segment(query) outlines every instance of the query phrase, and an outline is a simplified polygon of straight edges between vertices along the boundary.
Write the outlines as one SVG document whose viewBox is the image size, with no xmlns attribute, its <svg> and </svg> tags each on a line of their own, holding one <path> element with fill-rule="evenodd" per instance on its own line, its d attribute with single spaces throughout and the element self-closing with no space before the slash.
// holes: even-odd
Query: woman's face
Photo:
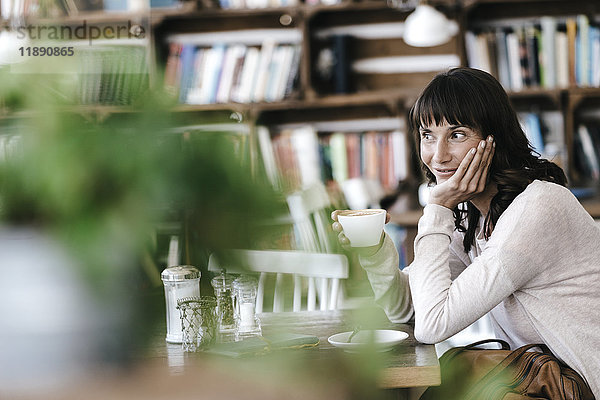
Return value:
<svg viewBox="0 0 600 400">
<path fill-rule="evenodd" d="M 476 147 L 483 138 L 480 133 L 464 125 L 450 125 L 445 120 L 442 124 L 438 125 L 423 126 L 419 128 L 420 140 L 420 154 L 423 162 L 435 177 L 438 184 L 442 183 L 452 176 L 469 150 Z"/>
</svg>

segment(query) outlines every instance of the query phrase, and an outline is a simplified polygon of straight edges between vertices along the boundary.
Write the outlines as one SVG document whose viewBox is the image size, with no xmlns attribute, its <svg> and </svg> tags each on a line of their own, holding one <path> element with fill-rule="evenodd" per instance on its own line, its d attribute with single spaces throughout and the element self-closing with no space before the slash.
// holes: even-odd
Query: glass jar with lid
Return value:
<svg viewBox="0 0 600 400">
<path fill-rule="evenodd" d="M 258 286 L 257 281 L 253 276 L 242 275 L 233 281 L 235 313 L 236 324 L 235 331 L 235 336 L 236 340 L 240 340 L 246 337 L 257 336 L 261 336 L 261 331 L 260 320 L 255 314 L 256 299 Z"/>
<path fill-rule="evenodd" d="M 187 265 L 169 267 L 162 271 L 161 276 L 164 285 L 166 306 L 166 316 L 167 330 L 166 341 L 172 343 L 182 343 L 182 328 L 180 316 L 177 306 L 177 301 L 182 298 L 189 297 L 200 296 L 200 280 L 201 274 L 199 270 L 193 266 Z"/>
<path fill-rule="evenodd" d="M 218 331 L 222 334 L 235 333 L 235 324 L 234 301 L 233 284 L 234 278 L 232 275 L 226 274 L 223 269 L 220 274 L 211 280 L 211 285 L 213 286 L 217 302 L 216 306 L 218 325 Z"/>
</svg>

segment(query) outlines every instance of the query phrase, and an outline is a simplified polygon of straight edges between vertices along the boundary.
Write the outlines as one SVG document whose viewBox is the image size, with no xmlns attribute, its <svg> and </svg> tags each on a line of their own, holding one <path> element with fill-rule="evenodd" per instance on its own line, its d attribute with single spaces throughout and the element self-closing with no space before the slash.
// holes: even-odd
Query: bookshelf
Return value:
<svg viewBox="0 0 600 400">
<path fill-rule="evenodd" d="M 554 154 L 541 153 L 549 158 L 557 160 L 566 171 L 570 184 L 592 216 L 599 218 L 597 205 L 599 197 L 598 162 L 600 155 L 600 133 L 596 132 L 600 120 L 597 114 L 600 102 L 600 4 L 594 1 L 580 0 L 567 2 L 557 1 L 502 1 L 483 0 L 464 2 L 465 34 L 465 43 L 468 65 L 478 67 L 494 74 L 506 88 L 516 109 L 540 116 L 544 128 L 543 114 L 549 112 L 559 116 L 563 120 L 545 125 L 550 132 L 554 129 L 548 125 L 557 125 L 562 134 L 551 145 Z M 544 129 L 536 134 L 541 138 Z"/>
<path fill-rule="evenodd" d="M 169 70 L 170 59 L 180 55 L 183 46 L 188 46 L 196 56 L 198 48 L 209 54 L 217 47 L 220 55 L 209 57 L 214 77 L 223 72 L 229 59 L 236 60 L 242 70 L 249 50 L 259 65 L 265 45 L 270 46 L 270 58 L 279 60 L 279 66 L 263 65 L 262 69 L 280 74 L 277 83 L 263 80 L 262 96 L 253 98 L 254 89 L 245 89 L 246 94 L 240 98 L 232 95 L 235 84 L 235 62 L 228 67 L 229 93 L 207 97 L 206 93 L 176 98 L 172 111 L 188 124 L 201 123 L 206 115 L 235 113 L 249 128 L 250 153 L 257 157 L 254 165 L 261 164 L 256 130 L 265 126 L 273 137 L 291 126 L 318 125 L 317 136 L 322 139 L 333 133 L 327 126 L 342 121 L 372 121 L 374 126 L 383 121 L 396 121 L 379 132 L 403 131 L 406 151 L 406 179 L 417 181 L 422 179 L 416 165 L 412 139 L 406 131 L 406 113 L 421 89 L 437 72 L 452 66 L 472 64 L 474 54 L 470 40 L 483 33 L 518 27 L 539 27 L 538 38 L 543 34 L 541 17 L 548 17 L 560 26 L 572 17 L 577 27 L 578 16 L 587 16 L 588 27 L 595 28 L 600 24 L 600 3 L 594 0 L 573 0 L 568 2 L 556 0 L 433 0 L 429 2 L 459 23 L 460 31 L 449 43 L 431 48 L 413 48 L 401 40 L 402 22 L 411 12 L 390 7 L 386 1 L 376 0 L 328 2 L 322 1 L 236 2 L 235 1 L 174 2 L 171 8 L 148 8 L 143 11 L 124 10 L 107 12 L 103 10 L 83 10 L 49 18 L 57 24 L 74 24 L 84 20 L 98 24 L 143 18 L 148 27 L 149 37 L 146 49 L 150 85 L 164 85 L 163 69 L 169 77 L 172 93 L 181 94 L 181 77 Z M 584 116 L 590 110 L 600 110 L 600 90 L 594 70 L 590 70 L 590 79 L 583 82 L 568 80 L 566 86 L 541 82 L 517 87 L 507 84 L 510 98 L 519 112 L 552 115 L 559 118 L 559 139 L 555 147 L 557 159 L 566 169 L 573 185 L 597 188 L 599 184 L 578 170 L 576 140 L 580 123 L 594 119 Z M 86 105 L 82 110 L 104 116 L 113 113 L 129 112 L 127 105 Z M 418 212 L 409 211 L 395 219 L 402 225 L 413 225 Z M 495 37 L 490 36 L 481 41 L 487 46 L 496 46 Z M 600 201 L 600 194 L 584 200 L 592 205 Z M 221 85 L 220 79 L 212 78 L 213 91 Z M 600 217 L 597 206 L 589 206 L 593 216 Z M 591 58 L 588 65 L 600 69 L 600 63 Z M 228 50 L 235 46 L 237 55 L 227 56 Z M 499 67 L 490 67 L 491 72 L 499 75 Z M 193 69 L 195 59 L 189 62 Z M 172 50 L 175 43 L 180 49 Z"/>
<path fill-rule="evenodd" d="M 405 133 L 405 114 L 420 90 L 436 73 L 449 67 L 464 64 L 460 36 L 456 36 L 449 44 L 427 49 L 412 48 L 401 42 L 402 22 L 410 12 L 391 8 L 384 1 L 361 1 L 332 4 L 312 4 L 304 3 L 293 6 L 247 9 L 231 9 L 207 8 L 183 15 L 166 17 L 155 30 L 157 44 L 157 64 L 166 65 L 179 50 L 172 48 L 173 43 L 194 46 L 201 51 L 225 44 L 226 47 L 242 44 L 248 49 L 256 47 L 262 58 L 267 36 L 280 37 L 276 44 L 289 43 L 295 45 L 301 54 L 292 87 L 284 96 L 248 98 L 244 96 L 220 100 L 213 97 L 209 99 L 179 98 L 178 111 L 195 112 L 229 110 L 241 113 L 250 125 L 267 127 L 274 138 L 294 124 L 299 128 L 303 125 L 318 126 L 317 134 L 322 142 L 334 133 L 330 130 L 340 122 L 367 121 L 362 133 L 350 128 L 348 137 L 367 134 L 371 131 L 392 133 L 397 130 L 402 131 L 405 172 L 396 175 L 406 178 L 413 177 L 411 147 L 412 143 Z M 457 17 L 453 2 L 439 1 L 439 5 L 451 16 Z M 167 83 L 181 94 L 181 76 L 178 85 L 172 80 Z M 383 120 L 389 124 L 383 130 L 369 129 L 369 125 L 380 126 Z M 388 180 L 384 186 L 387 192 L 394 191 Z M 224 62 L 222 72 L 229 71 Z"/>
</svg>

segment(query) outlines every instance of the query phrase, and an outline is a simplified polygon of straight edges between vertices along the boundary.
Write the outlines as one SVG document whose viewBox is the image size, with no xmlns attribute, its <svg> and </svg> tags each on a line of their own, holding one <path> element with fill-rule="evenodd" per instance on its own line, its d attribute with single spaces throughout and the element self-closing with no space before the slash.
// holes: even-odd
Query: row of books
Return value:
<svg viewBox="0 0 600 400">
<path fill-rule="evenodd" d="M 535 21 L 529 20 L 517 25 L 505 26 L 500 25 L 489 29 L 484 28 L 478 31 L 466 31 L 465 42 L 469 66 L 487 71 L 496 76 L 505 88 L 515 91 L 528 87 L 563 88 L 571 86 L 600 87 L 600 28 L 591 24 L 587 16 L 578 14 L 576 17 L 559 18 L 547 16 Z"/>
<path fill-rule="evenodd" d="M 0 13 L 1 19 L 8 20 L 26 16 L 53 17 L 64 15 L 69 15 L 74 16 L 83 13 L 97 11 L 137 11 L 149 8 L 172 8 L 180 5 L 180 1 L 176 0 L 55 0 L 51 1 L 35 0 L 2 0 L 0 6 Z"/>
<path fill-rule="evenodd" d="M 0 3 L 0 20 L 15 20 L 21 17 L 30 15 L 38 10 L 40 5 L 38 0 L 2 0 Z"/>
<path fill-rule="evenodd" d="M 299 1 L 297 0 L 219 0 L 219 4 L 220 8 L 225 9 L 254 9 L 276 7 L 290 7 L 298 5 Z"/>
<path fill-rule="evenodd" d="M 353 178 L 361 178 L 378 181 L 386 192 L 396 188 L 399 181 L 407 178 L 407 154 L 405 133 L 400 131 L 372 132 L 339 132 L 318 134 L 310 125 L 296 129 L 287 129 L 275 134 L 269 145 L 266 129 L 259 133 L 259 141 L 267 173 L 271 177 L 275 184 L 285 191 L 292 191 L 307 187 L 316 181 L 334 181 L 341 183 Z"/>
<path fill-rule="evenodd" d="M 129 11 L 144 9 L 149 6 L 154 7 L 158 7 L 175 6 L 178 2 L 174 0 L 55 0 L 51 1 L 35 0 L 2 0 L 0 12 L 3 20 L 10 20 L 26 16 L 34 16 L 48 18 L 65 15 L 69 15 L 73 16 L 82 13 L 96 11 Z"/>
<path fill-rule="evenodd" d="M 289 96 L 293 91 L 300 62 L 300 46 L 293 44 L 278 44 L 271 40 L 265 40 L 260 48 L 241 44 L 216 44 L 211 47 L 202 47 L 190 44 L 171 43 L 165 73 L 165 87 L 173 93 L 178 93 L 179 103 L 196 104 L 209 104 L 234 102 L 243 103 L 279 101 Z"/>
<path fill-rule="evenodd" d="M 534 151 L 541 155 L 544 158 L 549 159 L 561 165 L 565 165 L 566 151 L 564 139 L 564 120 L 560 111 L 549 111 L 537 112 L 522 112 L 518 113 L 519 118 L 522 127 Z"/>
<path fill-rule="evenodd" d="M 0 135 L 0 163 L 11 158 L 16 156 L 22 137 L 20 134 L 8 134 L 4 133 Z"/>
<path fill-rule="evenodd" d="M 102 104 L 107 105 L 130 105 L 143 94 L 149 85 L 149 73 L 145 46 L 120 46 L 118 47 L 96 47 L 88 49 L 78 49 L 80 61 L 78 75 L 78 95 L 80 103 L 86 105 Z"/>
<path fill-rule="evenodd" d="M 303 1 L 299 0 L 219 0 L 219 7 L 223 9 L 256 9 L 265 8 L 288 7 L 293 7 L 298 5 Z M 319 4 L 330 5 L 341 3 L 341 0 L 304 0 L 304 3 L 308 5 L 315 5 Z"/>
<path fill-rule="evenodd" d="M 581 181 L 585 182 L 596 183 L 600 182 L 600 121 L 593 121 L 579 124 L 574 137 L 574 165 Z"/>
</svg>

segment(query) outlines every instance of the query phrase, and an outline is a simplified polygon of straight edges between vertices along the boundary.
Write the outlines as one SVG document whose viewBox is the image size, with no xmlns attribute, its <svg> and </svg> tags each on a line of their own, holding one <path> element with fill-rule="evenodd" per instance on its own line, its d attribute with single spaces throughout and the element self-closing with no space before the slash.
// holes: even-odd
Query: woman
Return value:
<svg viewBox="0 0 600 400">
<path fill-rule="evenodd" d="M 534 154 L 501 85 L 488 73 L 468 68 L 457 68 L 436 76 L 424 90 L 410 111 L 409 124 L 415 135 L 423 167 L 433 188 L 419 224 L 414 246 L 414 262 L 402 272 L 397 269 L 397 251 L 386 235 L 376 248 L 363 251 L 358 259 L 366 271 L 378 302 L 392 322 L 405 322 L 415 316 L 415 336 L 420 342 L 435 343 L 445 340 L 489 312 L 497 338 L 505 339 L 514 348 L 530 343 L 545 343 L 554 354 L 586 378 L 596 397 L 600 398 L 600 239 L 600 229 L 567 188 L 564 172 L 556 165 Z M 348 244 L 334 211 L 332 216 L 342 244 Z"/>
</svg>

